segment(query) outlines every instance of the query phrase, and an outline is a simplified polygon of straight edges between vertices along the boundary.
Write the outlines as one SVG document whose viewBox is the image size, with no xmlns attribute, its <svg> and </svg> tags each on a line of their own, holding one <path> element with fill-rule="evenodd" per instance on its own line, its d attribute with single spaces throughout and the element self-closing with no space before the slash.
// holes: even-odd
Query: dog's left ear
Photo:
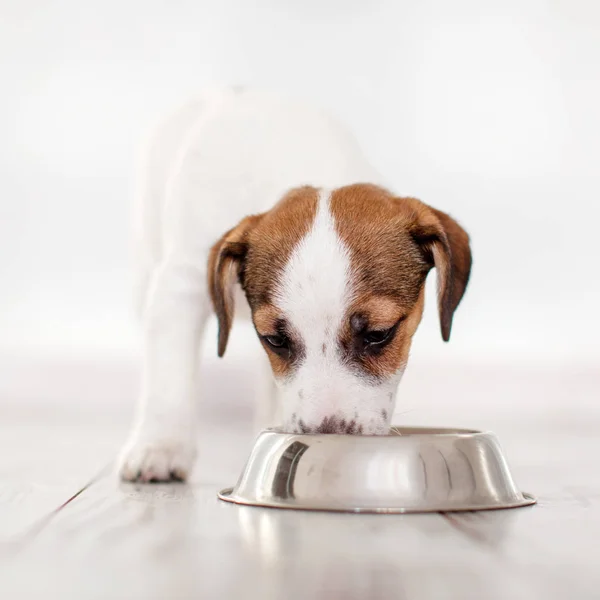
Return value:
<svg viewBox="0 0 600 600">
<path fill-rule="evenodd" d="M 211 249 L 208 260 L 208 286 L 211 299 L 218 321 L 218 356 L 222 357 L 225 352 L 233 320 L 234 310 L 235 284 L 239 281 L 249 246 L 248 241 L 248 235 L 262 217 L 262 215 L 255 215 L 244 218 L 237 226 L 226 233 Z"/>
<path fill-rule="evenodd" d="M 410 230 L 414 240 L 419 244 L 425 255 L 437 272 L 438 300 L 438 306 L 442 337 L 445 341 L 449 341 L 453 316 L 465 292 L 469 279 L 472 262 L 472 258 L 468 234 L 457 222 L 446 213 L 432 208 L 417 200 L 411 199 L 403 199 L 409 202 L 412 209 L 412 222 Z"/>
</svg>

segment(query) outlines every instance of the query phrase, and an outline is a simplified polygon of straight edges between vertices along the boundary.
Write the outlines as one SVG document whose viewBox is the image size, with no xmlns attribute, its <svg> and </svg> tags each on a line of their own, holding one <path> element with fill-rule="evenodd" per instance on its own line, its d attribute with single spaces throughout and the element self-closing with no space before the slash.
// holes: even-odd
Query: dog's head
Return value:
<svg viewBox="0 0 600 600">
<path fill-rule="evenodd" d="M 397 198 L 382 188 L 358 183 L 329 192 L 307 186 L 290 191 L 271 211 L 246 218 L 214 245 L 209 258 L 209 288 L 219 324 L 218 355 L 224 355 L 233 318 L 234 285 L 240 281 L 251 308 L 254 325 L 270 361 L 283 398 L 284 430 L 295 432 L 386 434 L 389 429 L 397 387 L 407 363 L 412 338 L 423 313 L 425 278 L 433 266 L 438 273 L 438 304 L 443 340 L 449 340 L 453 314 L 465 291 L 472 263 L 468 235 L 451 217 L 412 198 Z"/>
</svg>

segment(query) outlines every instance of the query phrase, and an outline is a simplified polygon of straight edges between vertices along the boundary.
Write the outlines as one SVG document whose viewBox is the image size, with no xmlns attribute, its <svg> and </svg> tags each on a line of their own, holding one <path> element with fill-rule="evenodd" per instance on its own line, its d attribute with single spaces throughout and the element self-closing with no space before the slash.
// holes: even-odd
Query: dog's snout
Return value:
<svg viewBox="0 0 600 600">
<path fill-rule="evenodd" d="M 363 433 L 363 425 L 357 423 L 355 419 L 348 420 L 334 416 L 327 416 L 318 424 L 314 426 L 309 426 L 303 420 L 299 421 L 299 426 L 302 433 L 335 434 L 354 434 L 359 435 Z"/>
</svg>

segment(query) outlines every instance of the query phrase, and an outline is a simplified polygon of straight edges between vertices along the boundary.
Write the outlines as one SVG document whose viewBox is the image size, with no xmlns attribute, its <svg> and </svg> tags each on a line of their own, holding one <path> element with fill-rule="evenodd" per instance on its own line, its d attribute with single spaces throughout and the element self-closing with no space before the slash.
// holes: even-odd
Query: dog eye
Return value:
<svg viewBox="0 0 600 600">
<path fill-rule="evenodd" d="M 275 349 L 285 349 L 289 347 L 289 341 L 287 337 L 281 334 L 277 334 L 275 335 L 263 336 L 263 338 L 268 345 Z"/>
<path fill-rule="evenodd" d="M 366 332 L 363 336 L 363 341 L 366 346 L 377 346 L 382 344 L 388 341 L 391 337 L 395 327 L 393 327 L 386 330 L 375 330 Z"/>
</svg>

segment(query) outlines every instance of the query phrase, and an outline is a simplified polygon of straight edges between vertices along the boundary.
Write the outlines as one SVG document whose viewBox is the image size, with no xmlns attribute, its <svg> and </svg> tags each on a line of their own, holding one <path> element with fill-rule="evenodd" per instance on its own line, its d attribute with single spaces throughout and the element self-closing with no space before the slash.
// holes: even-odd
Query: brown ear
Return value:
<svg viewBox="0 0 600 600">
<path fill-rule="evenodd" d="M 415 240 L 422 248 L 437 272 L 438 290 L 438 306 L 442 336 L 445 341 L 449 341 L 453 316 L 463 296 L 469 280 L 472 262 L 472 258 L 468 234 L 455 220 L 445 213 L 437 210 L 417 201 L 418 205 L 413 205 L 416 219 L 411 231 Z"/>
<path fill-rule="evenodd" d="M 256 224 L 262 215 L 253 215 L 245 218 L 234 228 L 229 231 L 211 248 L 208 261 L 208 283 L 210 296 L 218 321 L 218 356 L 222 357 L 225 352 L 234 316 L 234 307 L 235 285 L 239 280 L 243 268 L 244 260 L 248 251 L 248 234 Z"/>
</svg>

